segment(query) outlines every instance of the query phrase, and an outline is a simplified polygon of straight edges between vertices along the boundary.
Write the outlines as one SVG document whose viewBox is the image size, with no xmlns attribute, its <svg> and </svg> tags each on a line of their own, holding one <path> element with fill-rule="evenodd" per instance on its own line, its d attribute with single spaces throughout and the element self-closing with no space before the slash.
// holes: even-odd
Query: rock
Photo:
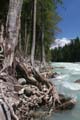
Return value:
<svg viewBox="0 0 80 120">
<path fill-rule="evenodd" d="M 75 83 L 79 83 L 80 85 L 80 80 L 76 80 Z"/>
<path fill-rule="evenodd" d="M 20 85 L 25 85 L 26 83 L 26 79 L 22 78 L 20 78 L 19 77 L 18 82 Z"/>
<path fill-rule="evenodd" d="M 29 97 L 32 95 L 32 90 L 31 92 L 30 88 L 25 88 L 24 90 L 24 94 Z"/>
<path fill-rule="evenodd" d="M 52 72 L 48 74 L 48 79 L 55 78 L 57 75 L 58 77 L 58 73 L 54 72 L 53 74 Z"/>
<path fill-rule="evenodd" d="M 65 69 L 63 68 L 66 68 L 62 66 L 60 67 L 53 67 L 56 68 Z"/>
<path fill-rule="evenodd" d="M 17 93 L 20 95 L 24 94 L 28 97 L 30 97 L 33 93 L 30 88 L 29 88 L 25 87 L 27 88 L 23 88 Z"/>
<path fill-rule="evenodd" d="M 24 94 L 24 88 L 23 88 L 17 93 L 20 95 Z"/>
</svg>

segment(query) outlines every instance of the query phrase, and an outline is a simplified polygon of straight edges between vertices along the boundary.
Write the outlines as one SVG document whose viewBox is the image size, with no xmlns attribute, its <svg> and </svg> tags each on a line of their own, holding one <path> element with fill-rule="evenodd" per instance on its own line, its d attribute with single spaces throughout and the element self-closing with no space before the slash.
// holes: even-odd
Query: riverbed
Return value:
<svg viewBox="0 0 80 120">
<path fill-rule="evenodd" d="M 58 73 L 59 75 L 55 78 L 51 80 L 56 86 L 58 91 L 60 92 L 58 93 L 64 94 L 66 96 L 74 97 L 77 101 L 77 102 L 74 108 L 71 110 L 66 111 L 58 113 L 54 113 L 53 117 L 52 115 L 52 120 L 80 120 L 80 84 L 78 83 L 74 83 L 74 81 L 79 80 L 80 80 L 80 63 L 55 63 L 57 62 L 50 64 L 54 67 L 53 71 Z"/>
</svg>

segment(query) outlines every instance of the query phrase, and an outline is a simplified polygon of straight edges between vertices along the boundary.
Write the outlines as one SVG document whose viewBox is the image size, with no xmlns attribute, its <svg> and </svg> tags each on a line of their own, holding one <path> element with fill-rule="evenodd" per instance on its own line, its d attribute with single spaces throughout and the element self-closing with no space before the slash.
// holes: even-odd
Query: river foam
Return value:
<svg viewBox="0 0 80 120">
<path fill-rule="evenodd" d="M 65 82 L 61 84 L 63 85 L 62 86 L 71 90 L 80 90 L 80 84 L 77 83 Z"/>
<path fill-rule="evenodd" d="M 59 73 L 59 76 L 56 76 L 58 77 L 53 79 L 53 83 L 56 85 L 58 92 L 65 95 L 66 96 L 73 97 L 77 98 L 77 102 L 75 107 L 72 111 L 68 111 L 60 113 L 57 113 L 56 115 L 56 112 L 54 116 L 53 114 L 53 119 L 51 120 L 80 120 L 80 85 L 79 83 L 75 83 L 76 80 L 80 80 L 80 63 L 65 63 L 61 62 L 63 63 L 52 63 L 53 68 L 54 66 L 53 72 L 55 72 Z"/>
</svg>

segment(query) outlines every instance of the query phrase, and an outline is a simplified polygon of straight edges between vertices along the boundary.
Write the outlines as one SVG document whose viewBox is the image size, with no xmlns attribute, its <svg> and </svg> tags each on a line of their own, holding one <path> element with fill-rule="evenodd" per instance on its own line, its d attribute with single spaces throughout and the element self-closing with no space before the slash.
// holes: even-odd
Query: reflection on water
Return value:
<svg viewBox="0 0 80 120">
<path fill-rule="evenodd" d="M 66 95 L 69 96 L 75 97 L 77 99 L 77 103 L 74 109 L 73 110 L 65 111 L 67 112 L 54 113 L 52 117 L 53 119 L 51 120 L 80 120 L 80 85 L 77 83 L 75 83 L 73 82 L 80 79 L 80 63 L 52 63 L 53 68 L 54 66 L 54 71 L 60 74 L 61 75 L 57 76 L 54 80 L 52 80 L 55 85 L 57 86 L 57 90 L 61 93 Z"/>
</svg>

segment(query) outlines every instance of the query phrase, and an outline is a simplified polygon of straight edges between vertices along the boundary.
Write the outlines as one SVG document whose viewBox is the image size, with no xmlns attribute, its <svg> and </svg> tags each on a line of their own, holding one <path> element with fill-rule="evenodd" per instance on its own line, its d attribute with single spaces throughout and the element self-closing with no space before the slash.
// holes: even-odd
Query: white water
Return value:
<svg viewBox="0 0 80 120">
<path fill-rule="evenodd" d="M 79 80 L 80 80 L 80 63 L 52 63 L 52 65 L 54 68 L 53 72 L 54 71 L 56 72 L 60 75 L 55 78 L 54 77 L 54 81 L 52 78 L 53 83 L 56 85 L 59 92 L 60 93 L 64 94 L 64 95 L 73 97 L 77 98 L 77 102 L 75 108 L 73 110 L 65 111 L 67 112 L 56 113 L 53 115 L 52 120 L 80 120 L 80 84 L 76 83 L 74 83 L 74 81 Z"/>
</svg>

